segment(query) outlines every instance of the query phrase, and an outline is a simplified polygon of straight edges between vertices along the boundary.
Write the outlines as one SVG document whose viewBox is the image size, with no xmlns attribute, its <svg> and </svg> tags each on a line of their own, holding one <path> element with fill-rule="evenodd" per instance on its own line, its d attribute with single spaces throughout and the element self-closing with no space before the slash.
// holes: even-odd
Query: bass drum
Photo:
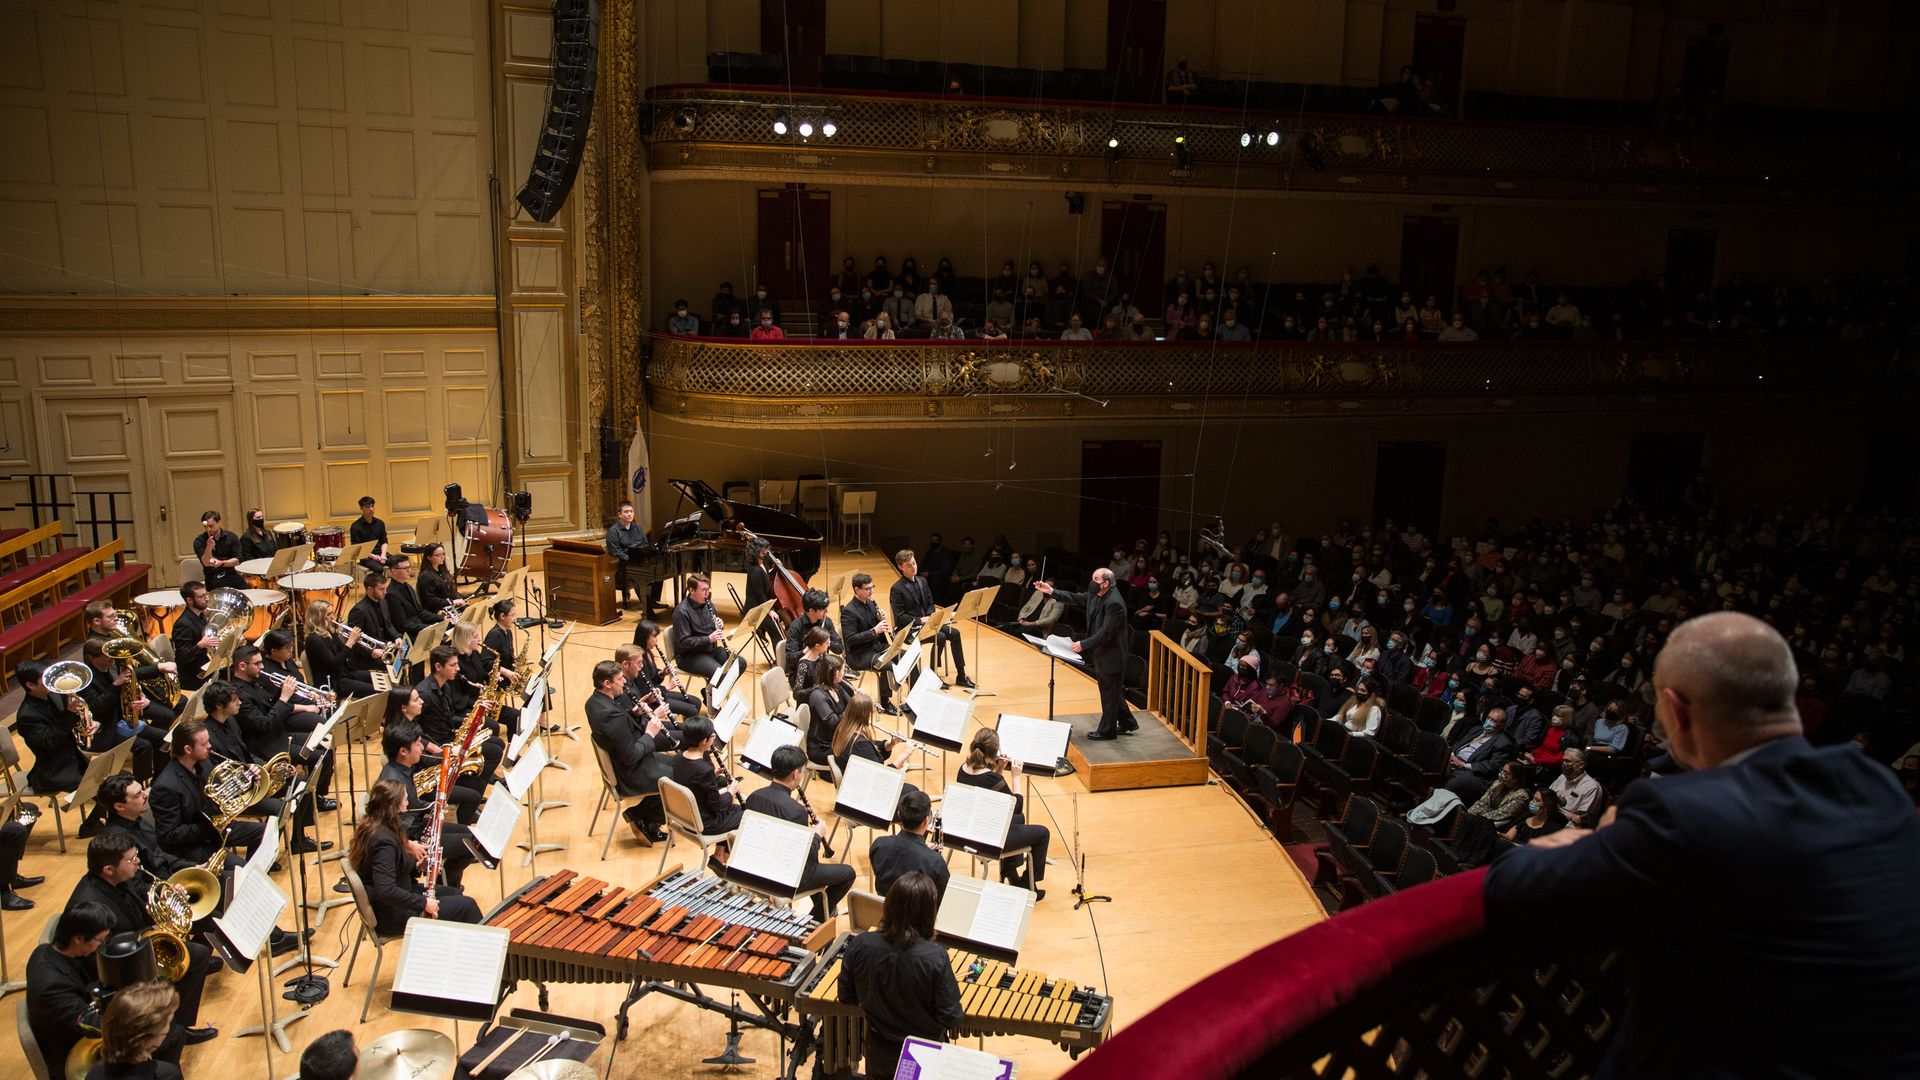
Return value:
<svg viewBox="0 0 1920 1080">
<path fill-rule="evenodd" d="M 507 511 L 496 508 L 487 508 L 485 523 L 467 520 L 464 532 L 466 543 L 460 570 L 461 575 L 471 578 L 492 580 L 505 572 L 511 557 L 513 528 Z"/>
</svg>

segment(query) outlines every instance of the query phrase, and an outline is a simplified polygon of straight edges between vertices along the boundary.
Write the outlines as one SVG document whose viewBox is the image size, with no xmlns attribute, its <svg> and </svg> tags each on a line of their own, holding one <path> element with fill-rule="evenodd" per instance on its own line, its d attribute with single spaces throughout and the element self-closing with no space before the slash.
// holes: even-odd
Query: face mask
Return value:
<svg viewBox="0 0 1920 1080">
<path fill-rule="evenodd" d="M 761 318 L 761 325 L 766 326 L 772 326 L 772 320 L 769 316 L 768 318 Z"/>
<path fill-rule="evenodd" d="M 903 290 L 895 289 L 892 294 L 895 298 L 899 298 L 903 296 Z"/>
<path fill-rule="evenodd" d="M 1160 590 L 1160 586 L 1156 583 L 1149 583 L 1148 587 L 1149 593 L 1158 593 Z"/>
<path fill-rule="evenodd" d="M 1447 685 L 1449 689 L 1457 689 L 1459 686 L 1459 681 L 1455 678 L 1449 678 Z"/>
<path fill-rule="evenodd" d="M 1336 599 L 1329 599 L 1327 606 L 1330 612 L 1339 610 L 1341 606 L 1340 602 Z"/>
<path fill-rule="evenodd" d="M 1242 580 L 1243 576 L 1239 571 L 1235 571 L 1230 574 L 1230 580 L 1237 583 Z"/>
<path fill-rule="evenodd" d="M 871 299 L 872 294 L 871 290 L 863 290 L 861 296 L 866 299 Z"/>
<path fill-rule="evenodd" d="M 1264 576 L 1256 575 L 1253 579 L 1253 584 L 1257 586 L 1264 586 L 1266 582 Z"/>
<path fill-rule="evenodd" d="M 1386 643 L 1386 648 L 1390 651 L 1399 649 L 1400 644 L 1397 640 L 1389 639 Z"/>
<path fill-rule="evenodd" d="M 1575 664 L 1571 658 L 1570 658 L 1563 662 L 1563 669 L 1571 671 L 1575 668 Z"/>
<path fill-rule="evenodd" d="M 1324 651 L 1328 654 L 1333 654 L 1335 651 L 1335 645 L 1330 642 L 1325 645 Z"/>
<path fill-rule="evenodd" d="M 1464 635 L 1470 638 L 1471 637 L 1476 636 L 1478 632 L 1478 628 L 1473 626 L 1468 626 L 1464 628 Z"/>
<path fill-rule="evenodd" d="M 1528 809 L 1530 813 L 1536 814 L 1540 812 L 1541 804 L 1538 800 L 1533 800 L 1528 802 Z"/>
<path fill-rule="evenodd" d="M 756 297 L 760 299 L 765 299 L 767 296 L 767 292 L 764 290 L 760 290 L 756 292 Z"/>
<path fill-rule="evenodd" d="M 1300 642 L 1303 647 L 1310 647 L 1313 642 L 1311 637 L 1303 637 Z"/>
<path fill-rule="evenodd" d="M 1404 603 L 1403 604 L 1403 610 L 1407 612 L 1413 612 L 1416 606 L 1413 602 L 1409 601 Z"/>
<path fill-rule="evenodd" d="M 1495 729 L 1495 723 L 1490 719 L 1483 721 L 1483 731 L 1489 733 L 1493 732 Z"/>
<path fill-rule="evenodd" d="M 1575 776 L 1579 773 L 1581 767 L 1570 761 L 1562 762 L 1562 774 L 1570 777 Z"/>
</svg>

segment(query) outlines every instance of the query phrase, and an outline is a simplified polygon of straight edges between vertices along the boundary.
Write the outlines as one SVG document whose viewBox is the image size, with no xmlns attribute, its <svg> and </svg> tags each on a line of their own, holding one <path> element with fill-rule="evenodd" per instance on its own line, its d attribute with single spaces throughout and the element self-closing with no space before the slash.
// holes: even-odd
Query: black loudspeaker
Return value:
<svg viewBox="0 0 1920 1080">
<path fill-rule="evenodd" d="M 556 0 L 553 12 L 552 70 L 546 117 L 527 179 L 515 198 L 535 221 L 550 222 L 564 205 L 578 171 L 590 123 L 596 82 L 600 15 L 599 0 Z"/>
<path fill-rule="evenodd" d="M 598 432 L 600 463 L 600 479 L 608 481 L 622 479 L 624 475 L 626 456 L 615 433 L 610 418 L 600 417 Z"/>
</svg>

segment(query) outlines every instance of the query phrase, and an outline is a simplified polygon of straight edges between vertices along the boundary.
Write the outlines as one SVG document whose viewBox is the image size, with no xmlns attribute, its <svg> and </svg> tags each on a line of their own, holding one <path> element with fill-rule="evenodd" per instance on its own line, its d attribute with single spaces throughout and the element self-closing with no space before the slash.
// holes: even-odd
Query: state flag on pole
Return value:
<svg viewBox="0 0 1920 1080">
<path fill-rule="evenodd" d="M 652 532 L 651 500 L 647 490 L 649 482 L 649 457 L 643 425 L 644 413 L 638 413 L 635 418 L 634 431 L 627 458 L 628 498 L 635 506 L 637 523 L 645 530 Z"/>
</svg>

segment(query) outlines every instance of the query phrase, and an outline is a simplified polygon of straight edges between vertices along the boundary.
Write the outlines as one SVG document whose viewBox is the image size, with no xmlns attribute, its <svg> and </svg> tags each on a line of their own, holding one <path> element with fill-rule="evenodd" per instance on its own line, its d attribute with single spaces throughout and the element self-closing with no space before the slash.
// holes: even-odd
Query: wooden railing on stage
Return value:
<svg viewBox="0 0 1920 1080">
<path fill-rule="evenodd" d="M 1147 709 L 1167 724 L 1194 753 L 1204 756 L 1207 748 L 1212 674 L 1210 666 L 1190 654 L 1165 634 L 1158 630 L 1151 632 L 1147 668 Z"/>
</svg>

